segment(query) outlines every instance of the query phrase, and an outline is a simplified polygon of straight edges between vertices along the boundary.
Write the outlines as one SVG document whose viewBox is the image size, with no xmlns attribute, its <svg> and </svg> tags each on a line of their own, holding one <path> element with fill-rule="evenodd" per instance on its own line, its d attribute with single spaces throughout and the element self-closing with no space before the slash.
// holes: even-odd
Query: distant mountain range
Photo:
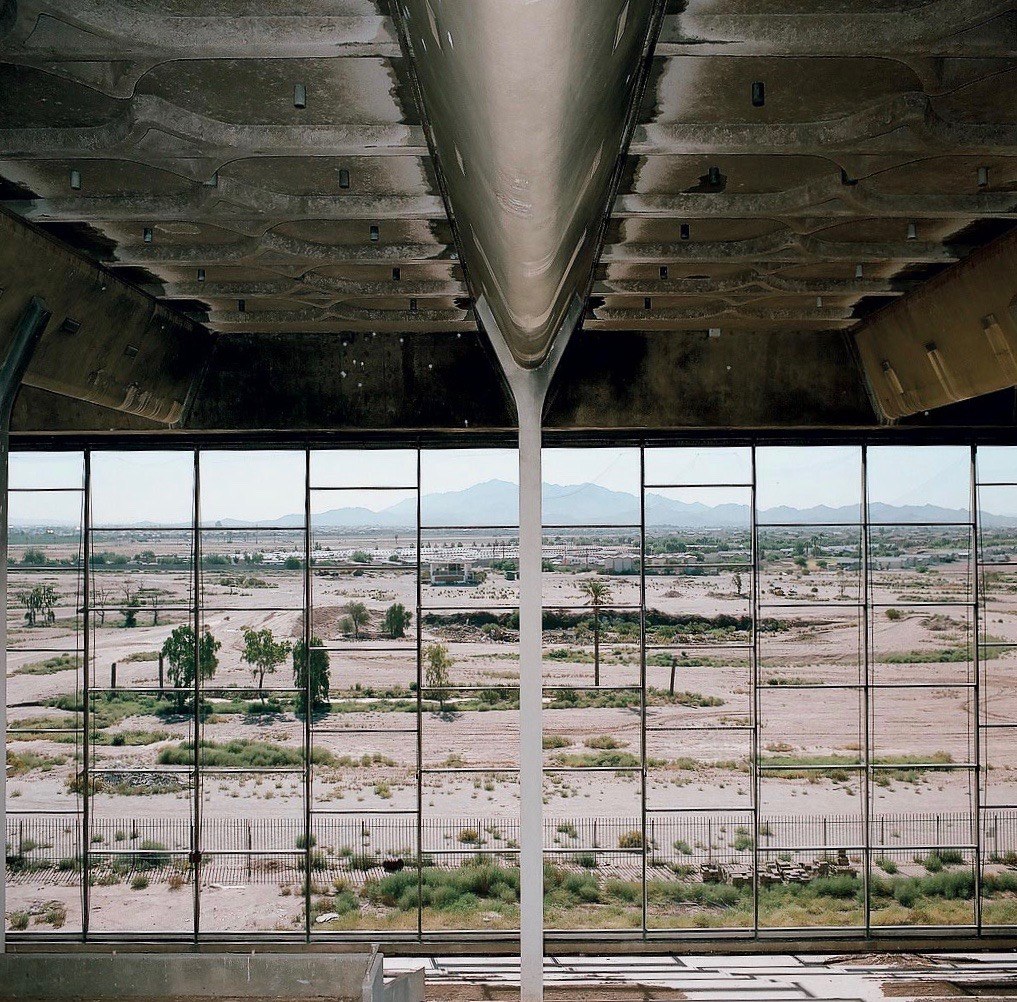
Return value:
<svg viewBox="0 0 1017 1002">
<path fill-rule="evenodd" d="M 620 524 L 639 525 L 639 497 L 626 492 L 613 491 L 594 484 L 564 486 L 543 483 L 544 525 Z M 505 481 L 491 480 L 460 491 L 427 495 L 420 500 L 425 525 L 459 525 L 468 524 L 511 525 L 516 521 L 518 510 L 518 486 Z M 726 503 L 712 506 L 699 502 L 685 502 L 657 493 L 646 493 L 646 524 L 655 527 L 694 528 L 734 528 L 748 525 L 749 505 Z M 375 513 L 363 508 L 338 508 L 313 515 L 313 523 L 321 528 L 406 527 L 415 524 L 416 505 L 412 498 Z M 869 505 L 870 521 L 931 523 L 963 522 L 969 519 L 967 511 L 943 508 L 935 505 L 899 506 L 876 503 Z M 782 506 L 759 512 L 760 522 L 798 522 L 815 524 L 858 521 L 859 506 L 816 506 L 804 509 Z M 982 513 L 981 522 L 987 527 L 1017 527 L 1017 517 Z M 300 516 L 289 516 L 276 524 L 302 525 Z"/>
<path fill-rule="evenodd" d="M 423 495 L 421 506 L 425 525 L 513 525 L 517 520 L 518 488 L 514 483 L 492 479 L 458 491 Z M 545 483 L 543 487 L 544 525 L 639 525 L 639 497 L 629 493 L 614 491 L 592 484 L 564 486 Z M 646 525 L 687 529 L 737 528 L 747 525 L 749 506 L 731 502 L 712 506 L 698 502 L 685 502 L 651 491 L 646 496 Z M 342 507 L 315 514 L 311 521 L 318 528 L 380 529 L 407 529 L 416 525 L 416 500 L 410 498 L 376 512 L 363 507 Z M 909 522 L 920 523 L 965 522 L 968 512 L 931 505 L 897 506 L 875 503 L 868 507 L 872 522 Z M 816 524 L 858 521 L 858 506 L 797 508 L 782 506 L 760 511 L 760 522 L 793 522 Z M 1017 527 L 1017 517 L 982 513 L 981 524 L 990 528 Z M 294 513 L 264 524 L 281 527 L 301 527 L 304 516 Z M 226 518 L 213 524 L 226 528 L 243 528 L 253 523 Z M 138 523 L 137 527 L 154 527 L 152 522 Z"/>
</svg>

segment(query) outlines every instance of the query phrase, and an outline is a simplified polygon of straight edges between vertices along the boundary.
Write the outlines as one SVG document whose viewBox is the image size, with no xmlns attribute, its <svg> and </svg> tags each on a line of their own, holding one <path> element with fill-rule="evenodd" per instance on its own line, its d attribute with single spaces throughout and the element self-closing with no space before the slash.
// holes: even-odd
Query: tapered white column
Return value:
<svg viewBox="0 0 1017 1002">
<path fill-rule="evenodd" d="M 40 300 L 33 297 L 20 318 L 0 368 L 0 831 L 6 843 L 6 758 L 7 698 L 7 607 L 9 515 L 8 494 L 9 468 L 9 440 L 11 413 L 16 396 L 26 369 L 51 314 Z M 6 864 L 0 878 L 0 954 L 5 951 L 6 905 Z"/>
<path fill-rule="evenodd" d="M 481 297 L 476 304 L 477 315 L 492 344 L 513 395 L 518 419 L 519 491 L 519 557 L 520 749 L 520 922 L 521 1002 L 543 1002 L 544 923 L 543 916 L 543 757 L 542 724 L 543 688 L 542 657 L 542 416 L 546 396 L 555 371 L 583 308 L 577 296 L 570 305 L 565 321 L 543 363 L 534 369 L 520 366 L 509 349 L 486 302 Z"/>
<path fill-rule="evenodd" d="M 516 394 L 519 429 L 519 554 L 520 596 L 519 620 L 520 672 L 520 834 L 521 1002 L 539 1002 L 543 996 L 543 853 L 542 640 L 542 564 L 541 423 L 544 393 L 534 374 L 527 374 Z"/>
</svg>

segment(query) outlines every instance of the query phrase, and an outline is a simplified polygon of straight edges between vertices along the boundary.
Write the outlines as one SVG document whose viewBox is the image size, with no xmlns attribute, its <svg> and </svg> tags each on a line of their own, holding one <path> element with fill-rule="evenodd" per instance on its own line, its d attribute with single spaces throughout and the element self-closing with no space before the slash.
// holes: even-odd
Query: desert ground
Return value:
<svg viewBox="0 0 1017 1002">
<path fill-rule="evenodd" d="M 142 529 L 94 535 L 90 622 L 84 624 L 77 538 L 26 537 L 12 545 L 9 597 L 8 926 L 18 930 L 81 929 L 83 844 L 87 843 L 91 931 L 191 931 L 198 883 L 201 930 L 301 932 L 308 866 L 314 931 L 417 929 L 417 902 L 423 900 L 422 928 L 508 929 L 518 922 L 516 870 L 518 723 L 514 538 L 494 533 L 429 533 L 424 540 L 419 612 L 413 535 L 316 532 L 311 572 L 313 648 L 328 671 L 327 691 L 307 720 L 296 694 L 292 646 L 303 640 L 303 535 L 296 531 L 206 530 L 201 538 L 200 625 L 219 645 L 195 706 L 194 682 L 174 675 L 163 645 L 194 617 L 188 534 Z M 549 927 L 630 928 L 643 922 L 643 856 L 646 869 L 646 920 L 650 929 L 752 925 L 751 865 L 758 849 L 761 925 L 856 925 L 864 922 L 860 874 L 870 861 L 874 924 L 967 924 L 972 921 L 973 809 L 982 806 L 986 922 L 1010 923 L 1017 911 L 1008 865 L 1017 860 L 1017 747 L 1004 725 L 1016 723 L 1017 567 L 991 566 L 982 577 L 980 670 L 975 670 L 974 569 L 967 537 L 952 530 L 891 530 L 873 537 L 868 594 L 860 575 L 858 529 L 760 531 L 761 572 L 753 582 L 743 532 L 649 534 L 644 597 L 638 573 L 603 573 L 639 560 L 637 536 L 549 533 L 545 546 L 545 820 Z M 260 680 L 244 656 L 245 630 L 269 630 L 284 653 Z M 466 560 L 474 579 L 458 586 L 431 584 L 430 572 Z M 53 588 L 53 602 L 30 622 L 25 596 L 41 585 Z M 595 611 L 582 585 L 592 579 L 608 586 Z M 399 603 L 412 617 L 394 630 L 385 615 Z M 645 601 L 646 667 L 640 656 L 640 599 Z M 87 672 L 89 730 L 81 732 Z M 303 766 L 309 732 L 312 768 L 306 781 Z M 871 620 L 862 622 L 857 604 L 868 598 Z M 201 850 L 198 874 L 189 856 L 194 842 Z M 1006 559 L 1006 539 L 987 552 Z"/>
</svg>

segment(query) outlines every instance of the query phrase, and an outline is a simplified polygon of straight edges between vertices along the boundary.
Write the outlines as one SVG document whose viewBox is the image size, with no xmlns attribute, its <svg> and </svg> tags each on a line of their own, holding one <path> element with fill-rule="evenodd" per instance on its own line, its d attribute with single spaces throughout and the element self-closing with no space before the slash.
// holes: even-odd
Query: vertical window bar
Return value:
<svg viewBox="0 0 1017 1002">
<path fill-rule="evenodd" d="M 82 941 L 87 941 L 89 930 L 91 841 L 91 795 L 90 682 L 89 673 L 92 648 L 90 633 L 91 621 L 91 473 L 91 451 L 87 449 L 83 453 L 84 471 L 84 487 L 82 529 L 82 543 L 84 562 L 82 581 L 82 605 L 84 621 L 82 660 L 83 677 L 82 682 L 82 774 L 81 860 Z"/>
<path fill-rule="evenodd" d="M 312 924 L 311 912 L 312 844 L 312 800 L 313 792 L 312 717 L 313 713 L 311 667 L 311 650 L 313 602 L 311 570 L 311 450 L 305 447 L 304 522 L 303 613 L 304 707 L 304 870 L 305 940 L 310 943 Z"/>
<path fill-rule="evenodd" d="M 422 513 L 421 508 L 421 450 L 418 444 L 416 451 L 416 572 L 415 593 L 416 607 L 415 611 L 416 671 L 416 827 L 417 847 L 416 857 L 417 879 L 417 939 L 423 940 L 422 904 L 423 810 L 422 775 L 423 766 L 422 705 L 423 676 L 422 671 L 422 590 L 421 575 L 422 571 L 421 552 L 422 535 L 421 530 Z"/>
<path fill-rule="evenodd" d="M 971 531 L 971 552 L 973 572 L 973 674 L 971 678 L 974 718 L 973 723 L 974 733 L 972 750 L 974 770 L 973 797 L 973 813 L 975 857 L 974 862 L 974 899 L 976 935 L 982 935 L 982 868 L 984 859 L 981 784 L 982 769 L 981 756 L 982 741 L 981 672 L 981 587 L 981 544 L 977 466 L 977 445 L 973 443 L 971 449 L 970 481 Z M 973 786 L 969 777 L 969 790 Z"/>
<path fill-rule="evenodd" d="M 752 892 L 753 933 L 759 935 L 759 911 L 760 815 L 759 734 L 759 633 L 758 626 L 759 604 L 759 562 L 757 512 L 757 464 L 756 447 L 754 442 L 750 448 L 751 458 L 750 560 L 752 568 L 751 594 L 752 604 L 750 615 L 751 643 L 749 671 L 752 696 L 750 740 L 750 775 L 752 795 L 750 810 L 752 829 L 752 847 L 753 857 Z"/>
<path fill-rule="evenodd" d="M 191 876 L 193 883 L 193 941 L 198 942 L 200 930 L 200 895 L 202 852 L 201 811 L 201 793 L 199 763 L 200 733 L 200 665 L 198 659 L 200 637 L 199 632 L 201 620 L 201 589 L 200 476 L 200 453 L 196 448 L 193 453 L 192 516 L 192 602 L 191 615 L 195 639 L 193 767 L 191 862 Z"/>
<path fill-rule="evenodd" d="M 643 939 L 647 939 L 648 925 L 647 858 L 648 839 L 647 820 L 647 787 L 646 722 L 647 700 L 646 652 L 646 505 L 645 447 L 642 443 L 639 447 L 640 475 L 640 564 L 639 587 L 640 642 L 640 736 L 642 852 L 641 869 L 642 931 Z"/>
<path fill-rule="evenodd" d="M 863 865 L 862 869 L 864 930 L 867 937 L 871 934 L 871 888 L 870 873 L 872 864 L 871 801 L 873 778 L 871 758 L 871 746 L 873 719 L 872 692 L 872 630 L 874 626 L 871 605 L 870 524 L 868 497 L 867 445 L 863 443 L 861 449 L 861 510 L 862 530 L 860 563 L 862 576 L 862 657 L 864 712 L 862 815 L 863 829 Z"/>
</svg>

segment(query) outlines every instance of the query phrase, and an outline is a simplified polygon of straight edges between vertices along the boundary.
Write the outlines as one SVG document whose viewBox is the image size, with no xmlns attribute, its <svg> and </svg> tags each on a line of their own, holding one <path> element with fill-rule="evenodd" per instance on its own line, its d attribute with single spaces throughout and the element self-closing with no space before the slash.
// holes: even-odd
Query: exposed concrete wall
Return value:
<svg viewBox="0 0 1017 1002">
<path fill-rule="evenodd" d="M 4 341 L 32 295 L 40 296 L 52 312 L 52 320 L 25 378 L 25 384 L 166 424 L 179 421 L 211 349 L 211 336 L 202 328 L 176 314 L 18 219 L 0 210 L 0 336 Z M 81 326 L 74 329 L 63 326 L 67 318 Z"/>
<path fill-rule="evenodd" d="M 703 333 L 631 332 L 585 332 L 567 350 L 554 385 L 546 425 L 556 429 L 675 429 L 699 427 L 861 426 L 876 424 L 856 360 L 842 334 L 731 334 L 713 340 Z M 413 430 L 512 430 L 516 421 L 501 377 L 478 335 L 346 335 L 235 335 L 220 341 L 185 427 L 192 431 Z M 15 413 L 15 430 L 109 430 L 111 412 L 27 396 Z"/>
<path fill-rule="evenodd" d="M 144 998 L 161 999 L 324 999 L 363 1002 L 422 1002 L 424 978 L 415 973 L 385 985 L 381 954 L 222 953 L 216 954 L 70 953 L 48 954 L 0 955 L 0 1000 L 53 999 L 84 999 L 95 1002 Z"/>
<path fill-rule="evenodd" d="M 187 425 L 190 429 L 466 429 L 482 427 L 510 428 L 515 424 L 502 380 L 478 334 L 417 334 L 395 335 L 347 334 L 341 335 L 237 335 L 221 340 Z"/>
<path fill-rule="evenodd" d="M 728 332 L 715 339 L 705 333 L 585 332 L 574 338 L 559 369 L 546 422 L 548 428 L 744 428 L 811 425 L 822 427 L 872 425 L 874 417 L 856 362 L 844 337 L 834 332 L 818 338 L 814 333 Z"/>
</svg>

